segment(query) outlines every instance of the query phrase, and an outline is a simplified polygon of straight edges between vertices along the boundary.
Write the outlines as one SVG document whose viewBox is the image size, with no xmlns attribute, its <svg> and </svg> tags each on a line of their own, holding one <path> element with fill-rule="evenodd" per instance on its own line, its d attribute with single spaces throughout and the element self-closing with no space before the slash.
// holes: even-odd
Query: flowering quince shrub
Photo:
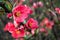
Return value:
<svg viewBox="0 0 60 40">
<path fill-rule="evenodd" d="M 31 13 L 32 15 L 32 11 L 31 8 L 26 5 L 17 5 L 17 6 L 13 8 L 12 13 L 9 13 L 7 16 L 8 18 L 12 16 L 13 16 L 13 22 L 8 22 L 5 27 L 4 30 L 5 31 L 9 31 L 11 34 L 13 38 L 18 38 L 24 37 L 29 34 L 26 33 L 28 32 L 33 35 L 35 34 L 35 31 L 38 27 L 38 23 L 35 19 L 31 18 L 30 17 L 28 21 L 27 19 L 27 23 L 26 20 Z M 30 31 L 29 32 L 29 30 L 30 30 Z"/>
<path fill-rule="evenodd" d="M 1 0 L 0 3 L 0 27 L 1 25 L 0 32 L 0 40 L 60 40 L 60 31 L 59 33 L 60 29 L 60 8 L 57 6 L 56 1 L 58 4 L 58 1 L 52 0 Z"/>
</svg>

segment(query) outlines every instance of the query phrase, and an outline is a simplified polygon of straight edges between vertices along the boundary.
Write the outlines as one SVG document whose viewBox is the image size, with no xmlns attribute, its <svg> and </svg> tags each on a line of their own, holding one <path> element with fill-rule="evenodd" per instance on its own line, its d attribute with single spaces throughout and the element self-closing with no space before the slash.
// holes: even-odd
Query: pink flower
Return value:
<svg viewBox="0 0 60 40">
<path fill-rule="evenodd" d="M 43 19 L 46 20 L 44 22 L 46 26 L 48 29 L 52 29 L 52 27 L 54 24 L 54 22 L 49 20 L 48 19 L 48 18 Z"/>
<path fill-rule="evenodd" d="M 36 3 L 38 4 L 36 5 L 39 5 L 39 7 L 43 7 L 43 3 L 41 1 Z"/>
<path fill-rule="evenodd" d="M 32 29 L 31 32 L 33 36 L 35 33 L 35 29 Z"/>
<path fill-rule="evenodd" d="M 14 38 L 24 37 L 25 34 L 24 29 L 21 29 L 15 28 L 14 23 L 13 25 L 10 21 L 8 24 L 7 23 L 4 29 L 4 31 L 9 31 L 12 35 L 13 39 Z"/>
<path fill-rule="evenodd" d="M 40 32 L 46 33 L 45 34 L 46 37 L 48 35 L 48 31 L 44 28 L 40 28 Z"/>
<path fill-rule="evenodd" d="M 20 23 L 14 20 L 14 26 L 17 27 L 18 27 L 19 24 Z"/>
<path fill-rule="evenodd" d="M 57 12 L 60 8 L 55 8 L 55 9 Z"/>
<path fill-rule="evenodd" d="M 24 29 L 24 26 L 23 25 L 19 25 L 21 26 L 17 29 Z"/>
<path fill-rule="evenodd" d="M 26 31 L 26 35 L 30 35 L 30 32 Z"/>
<path fill-rule="evenodd" d="M 53 28 L 51 27 L 55 24 L 53 23 L 55 22 L 48 20 L 48 18 L 44 18 L 40 24 L 41 27 L 42 25 L 42 28 L 45 24 L 46 28 L 51 29 Z"/>
<path fill-rule="evenodd" d="M 44 18 L 43 20 L 44 24 L 48 23 L 49 22 L 48 18 Z"/>
<path fill-rule="evenodd" d="M 24 2 L 26 0 L 21 0 L 19 1 Z"/>
<path fill-rule="evenodd" d="M 60 8 L 55 8 L 56 11 L 59 15 L 60 13 Z"/>
<path fill-rule="evenodd" d="M 24 38 L 20 38 L 20 40 L 24 40 Z"/>
<path fill-rule="evenodd" d="M 23 22 L 28 16 L 28 15 L 32 13 L 32 10 L 30 9 L 31 8 L 26 5 L 18 5 L 13 9 L 12 13 L 13 11 L 13 16 L 14 20 L 16 20 L 18 22 Z"/>
<path fill-rule="evenodd" d="M 40 31 L 41 32 L 47 32 L 45 28 L 41 28 Z"/>
<path fill-rule="evenodd" d="M 38 7 L 37 3 L 33 3 L 33 7 L 32 5 L 33 8 L 38 8 Z"/>
<path fill-rule="evenodd" d="M 12 15 L 12 13 L 8 13 L 7 16 L 7 18 L 10 18 Z"/>
<path fill-rule="evenodd" d="M 49 22 L 48 18 L 44 18 L 40 24 L 40 26 L 45 26 L 43 25 Z"/>
<path fill-rule="evenodd" d="M 49 21 L 46 25 L 47 28 L 52 29 L 52 26 L 55 24 L 51 21 Z"/>
<path fill-rule="evenodd" d="M 12 34 L 13 39 L 14 38 L 18 38 L 26 36 L 25 35 L 24 29 L 21 30 L 15 29 Z"/>
<path fill-rule="evenodd" d="M 27 22 L 27 24 L 26 24 L 28 28 L 33 29 L 39 28 L 38 27 L 38 22 L 32 18 L 30 18 Z"/>
<path fill-rule="evenodd" d="M 15 27 L 13 23 L 9 22 L 8 21 L 8 25 L 7 23 L 4 29 L 4 31 L 9 31 L 11 34 L 15 29 Z"/>
</svg>

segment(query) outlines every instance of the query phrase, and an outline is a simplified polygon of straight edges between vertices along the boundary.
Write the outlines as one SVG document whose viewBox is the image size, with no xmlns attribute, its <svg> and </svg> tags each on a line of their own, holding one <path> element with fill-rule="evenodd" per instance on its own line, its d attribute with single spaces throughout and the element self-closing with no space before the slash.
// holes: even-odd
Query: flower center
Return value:
<svg viewBox="0 0 60 40">
<path fill-rule="evenodd" d="M 18 17 L 22 14 L 18 11 L 17 13 L 16 13 L 17 18 Z"/>
<path fill-rule="evenodd" d="M 20 34 L 20 31 L 18 30 L 15 31 L 17 32 L 15 33 Z"/>
<path fill-rule="evenodd" d="M 30 28 L 32 25 L 31 21 L 29 24 Z"/>
</svg>

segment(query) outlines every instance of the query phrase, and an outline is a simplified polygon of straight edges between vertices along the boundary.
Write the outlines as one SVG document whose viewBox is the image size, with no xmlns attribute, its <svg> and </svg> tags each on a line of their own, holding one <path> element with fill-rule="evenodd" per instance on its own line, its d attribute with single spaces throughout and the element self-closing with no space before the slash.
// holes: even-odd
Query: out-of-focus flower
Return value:
<svg viewBox="0 0 60 40">
<path fill-rule="evenodd" d="M 8 13 L 7 15 L 7 19 L 8 18 L 12 17 L 12 13 Z"/>
<path fill-rule="evenodd" d="M 39 24 L 42 26 L 46 25 L 45 26 L 47 27 L 45 28 L 52 29 L 52 27 L 54 24 L 54 22 L 48 20 L 48 18 L 44 18 L 42 22 Z"/>
<path fill-rule="evenodd" d="M 12 34 L 13 39 L 14 38 L 18 38 L 26 36 L 25 35 L 24 29 L 21 30 L 15 29 Z"/>
<path fill-rule="evenodd" d="M 28 28 L 33 29 L 39 28 L 38 27 L 38 22 L 32 18 L 30 18 L 27 22 L 26 24 Z"/>
<path fill-rule="evenodd" d="M 26 5 L 18 5 L 13 9 L 12 13 L 13 11 L 13 17 L 15 21 L 20 22 L 22 22 L 29 16 L 27 15 L 32 13 L 32 10 L 30 9 L 31 8 Z"/>
<path fill-rule="evenodd" d="M 24 2 L 26 0 L 21 0 L 19 1 Z"/>
<path fill-rule="evenodd" d="M 19 24 L 20 23 L 14 20 L 14 26 L 17 27 L 18 27 Z"/>
<path fill-rule="evenodd" d="M 48 23 L 49 22 L 48 18 L 44 18 L 43 20 L 44 24 Z"/>
<path fill-rule="evenodd" d="M 39 5 L 39 7 L 43 7 L 43 2 L 39 1 L 41 2 L 37 2 L 37 5 Z"/>
<path fill-rule="evenodd" d="M 18 29 L 24 29 L 24 26 L 22 25 L 20 25 L 20 28 L 18 25 Z"/>
<path fill-rule="evenodd" d="M 46 32 L 46 29 L 44 28 L 40 28 L 40 32 Z"/>
<path fill-rule="evenodd" d="M 48 18 L 44 18 L 40 24 L 40 26 L 45 26 L 43 25 L 49 22 Z"/>
<path fill-rule="evenodd" d="M 50 21 L 47 23 L 46 22 L 46 27 L 50 29 L 52 29 L 52 27 L 54 24 L 54 22 Z"/>
<path fill-rule="evenodd" d="M 58 9 L 60 8 L 55 8 L 56 11 L 60 10 Z"/>
<path fill-rule="evenodd" d="M 9 22 L 8 21 L 8 25 L 7 23 L 4 29 L 4 31 L 9 31 L 11 34 L 15 29 L 15 27 L 13 23 Z"/>
<path fill-rule="evenodd" d="M 59 15 L 60 13 L 60 8 L 55 8 L 56 11 Z"/>
<path fill-rule="evenodd" d="M 32 5 L 33 8 L 38 8 L 38 7 L 37 3 L 33 3 L 33 7 Z"/>
<path fill-rule="evenodd" d="M 30 35 L 30 32 L 26 31 L 26 35 Z"/>
<path fill-rule="evenodd" d="M 32 29 L 31 32 L 33 36 L 35 33 L 35 29 Z"/>
<path fill-rule="evenodd" d="M 20 40 L 24 40 L 24 38 L 20 38 Z"/>
<path fill-rule="evenodd" d="M 45 37 L 46 36 L 48 35 L 48 31 L 44 28 L 40 28 L 40 32 L 45 33 Z"/>
</svg>

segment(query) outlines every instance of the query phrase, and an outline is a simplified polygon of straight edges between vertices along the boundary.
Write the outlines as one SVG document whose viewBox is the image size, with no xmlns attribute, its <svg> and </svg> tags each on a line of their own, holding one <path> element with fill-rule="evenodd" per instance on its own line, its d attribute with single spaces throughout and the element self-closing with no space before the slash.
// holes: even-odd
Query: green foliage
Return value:
<svg viewBox="0 0 60 40">
<path fill-rule="evenodd" d="M 5 4 L 5 6 L 11 13 L 12 9 L 12 4 L 10 2 L 6 1 Z"/>
</svg>

